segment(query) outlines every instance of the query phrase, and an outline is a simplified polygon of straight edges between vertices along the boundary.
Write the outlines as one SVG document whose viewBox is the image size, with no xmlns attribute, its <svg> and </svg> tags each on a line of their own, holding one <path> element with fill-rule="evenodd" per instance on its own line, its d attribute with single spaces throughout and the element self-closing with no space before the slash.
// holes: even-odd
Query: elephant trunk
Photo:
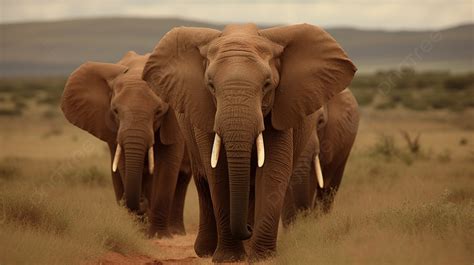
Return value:
<svg viewBox="0 0 474 265">
<path fill-rule="evenodd" d="M 127 208 L 134 212 L 138 212 L 140 209 L 140 202 L 142 182 L 142 178 L 144 166 L 145 155 L 147 151 L 147 147 L 144 142 L 143 138 L 137 137 L 126 137 L 123 144 L 125 157 L 125 169 L 124 192 L 124 196 L 126 203 Z"/>
<path fill-rule="evenodd" d="M 251 87 L 246 87 L 240 84 L 226 87 L 218 97 L 215 130 L 217 134 L 222 137 L 222 141 L 226 151 L 229 181 L 230 219 L 230 227 L 233 238 L 237 240 L 245 240 L 251 237 L 252 234 L 250 228 L 247 224 L 248 217 L 252 149 L 258 134 L 264 130 L 263 117 L 258 99 L 254 93 L 255 89 Z"/>
<path fill-rule="evenodd" d="M 230 226 L 232 235 L 235 239 L 244 240 L 250 238 L 251 234 L 247 225 L 249 200 L 250 178 L 250 174 L 251 154 L 253 141 L 251 140 L 233 139 L 225 134 L 224 133 L 223 139 L 226 150 L 229 177 L 230 205 Z M 241 130 L 231 132 L 239 135 L 248 135 L 250 132 Z"/>
</svg>

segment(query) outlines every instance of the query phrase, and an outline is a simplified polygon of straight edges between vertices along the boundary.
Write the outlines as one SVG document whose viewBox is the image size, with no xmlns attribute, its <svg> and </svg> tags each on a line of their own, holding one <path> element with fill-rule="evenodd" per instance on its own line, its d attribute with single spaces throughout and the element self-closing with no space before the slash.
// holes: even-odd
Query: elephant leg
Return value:
<svg viewBox="0 0 474 265">
<path fill-rule="evenodd" d="M 150 224 L 148 236 L 153 236 L 156 234 L 159 238 L 166 237 L 172 237 L 169 227 L 169 223 L 170 213 L 177 181 L 180 165 L 180 161 L 179 157 L 182 157 L 183 147 L 172 145 L 168 146 L 160 145 L 154 150 L 158 150 L 157 159 L 155 159 L 155 171 L 153 176 L 151 197 L 149 213 L 149 220 Z"/>
<path fill-rule="evenodd" d="M 291 185 L 291 183 L 287 189 L 282 209 L 281 218 L 283 227 L 286 228 L 292 223 L 293 223 L 297 214 L 297 211 L 295 206 L 295 202 L 293 196 L 293 189 Z"/>
<path fill-rule="evenodd" d="M 255 226 L 251 240 L 249 258 L 253 261 L 264 259 L 275 254 L 279 221 L 292 169 L 293 161 L 293 141 L 292 130 L 278 131 L 271 129 L 265 132 L 264 138 L 266 142 L 265 149 L 266 156 L 265 165 L 257 170 L 256 181 L 256 209 Z"/>
<path fill-rule="evenodd" d="M 186 234 L 183 217 L 185 200 L 187 189 L 191 178 L 191 174 L 187 172 L 180 171 L 178 177 L 176 188 L 174 195 L 173 203 L 171 208 L 170 221 L 169 221 L 171 233 L 180 235 L 184 235 Z"/>
<path fill-rule="evenodd" d="M 282 223 L 285 228 L 287 227 L 296 220 L 298 214 L 306 211 L 310 209 L 312 204 L 312 200 L 310 186 L 311 178 L 314 178 L 314 171 L 311 170 L 312 160 L 312 153 L 306 155 L 300 159 L 297 164 L 290 179 L 290 181 L 285 197 L 284 205 L 282 211 Z"/>
<path fill-rule="evenodd" d="M 199 227 L 197 237 L 195 241 L 194 247 L 196 254 L 200 257 L 208 257 L 213 255 L 217 246 L 217 239 L 218 237 L 216 224 L 209 186 L 207 180 L 202 176 L 197 176 L 197 174 L 193 174 L 194 180 L 198 194 L 200 211 L 199 216 Z"/>
</svg>

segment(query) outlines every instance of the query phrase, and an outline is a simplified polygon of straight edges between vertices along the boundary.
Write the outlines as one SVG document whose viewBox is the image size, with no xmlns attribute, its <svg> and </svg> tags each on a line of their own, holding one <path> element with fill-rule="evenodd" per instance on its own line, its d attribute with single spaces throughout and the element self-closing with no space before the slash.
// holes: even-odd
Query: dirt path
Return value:
<svg viewBox="0 0 474 265">
<path fill-rule="evenodd" d="M 159 257 L 155 258 L 144 256 L 125 256 L 121 254 L 113 252 L 106 253 L 96 264 L 107 265 L 133 265 L 137 264 L 144 265 L 151 265 L 186 264 L 198 264 L 198 258 L 194 251 L 193 246 L 196 234 L 191 234 L 184 236 L 176 236 L 172 239 L 158 239 L 152 240 L 152 244 L 157 246 L 159 250 Z M 204 261 L 202 258 L 200 261 Z"/>
</svg>

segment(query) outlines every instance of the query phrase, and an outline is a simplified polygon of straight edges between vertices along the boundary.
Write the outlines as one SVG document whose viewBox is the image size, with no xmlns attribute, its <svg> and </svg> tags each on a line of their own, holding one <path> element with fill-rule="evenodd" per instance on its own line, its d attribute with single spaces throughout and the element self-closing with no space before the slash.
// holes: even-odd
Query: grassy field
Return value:
<svg viewBox="0 0 474 265">
<path fill-rule="evenodd" d="M 278 241 L 278 255 L 267 263 L 274 264 L 471 264 L 474 260 L 474 112 L 470 104 L 460 108 L 428 106 L 423 112 L 398 103 L 388 108 L 379 107 L 380 92 L 373 99 L 361 108 L 361 123 L 359 133 L 333 210 L 329 215 L 303 214 L 291 229 L 281 231 Z M 144 255 L 158 258 L 169 257 L 174 254 L 147 239 L 140 232 L 143 226 L 115 203 L 109 172 L 110 159 L 105 144 L 67 123 L 58 110 L 57 103 L 63 78 L 48 80 L 57 85 L 45 85 L 41 82 L 3 80 L 0 92 L 0 132 L 0 264 L 75 264 L 95 261 L 107 253 L 116 252 L 125 255 Z M 197 198 L 194 185 L 190 185 L 185 212 L 186 229 L 192 234 L 196 232 L 198 220 Z M 407 133 L 412 140 L 419 134 L 418 151 L 411 151 L 402 133 Z M 356 85 L 358 100 L 370 91 L 369 85 Z M 461 91 L 472 91 L 472 82 L 468 86 Z M 209 263 L 209 260 L 201 260 L 197 263 Z"/>
</svg>

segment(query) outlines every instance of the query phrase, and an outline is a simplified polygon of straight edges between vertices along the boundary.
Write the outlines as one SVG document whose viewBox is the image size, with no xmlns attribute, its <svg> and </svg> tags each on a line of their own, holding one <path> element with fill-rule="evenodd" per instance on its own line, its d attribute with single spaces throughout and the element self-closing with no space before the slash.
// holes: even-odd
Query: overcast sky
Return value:
<svg viewBox="0 0 474 265">
<path fill-rule="evenodd" d="M 474 0 L 356 0 L 352 1 L 348 0 L 265 0 L 261 1 L 243 0 L 166 0 L 162 1 L 158 0 L 1 0 L 1 23 L 24 21 L 49 20 L 90 17 L 109 16 L 148 17 L 176 17 L 215 22 L 244 22 L 289 24 L 305 22 L 325 26 L 349 26 L 363 28 L 398 29 L 437 29 L 474 21 L 473 16 Z"/>
</svg>

